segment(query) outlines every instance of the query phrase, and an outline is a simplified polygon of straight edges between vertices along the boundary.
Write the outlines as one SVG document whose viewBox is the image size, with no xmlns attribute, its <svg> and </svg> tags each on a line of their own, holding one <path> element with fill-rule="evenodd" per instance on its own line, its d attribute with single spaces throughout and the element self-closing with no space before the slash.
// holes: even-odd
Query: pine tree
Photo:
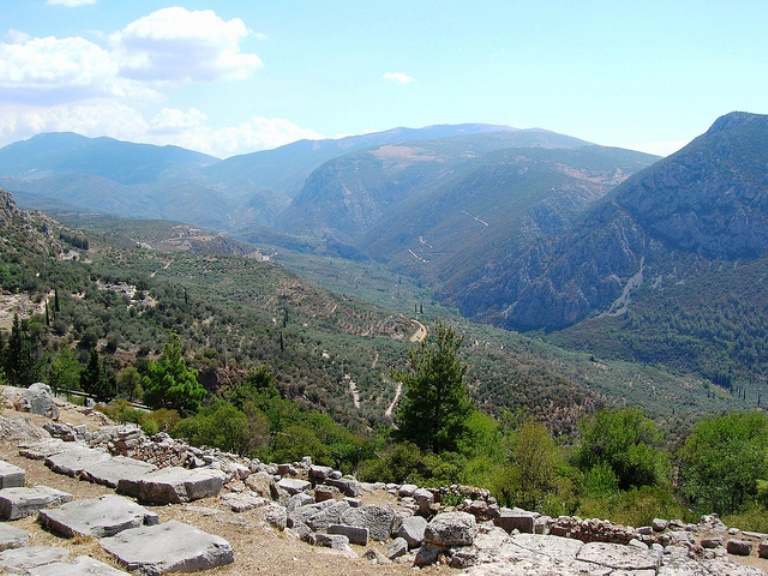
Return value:
<svg viewBox="0 0 768 576">
<path fill-rule="evenodd" d="M 32 346 L 25 336 L 22 329 L 18 314 L 14 314 L 12 326 L 11 335 L 3 355 L 3 367 L 8 381 L 12 386 L 26 387 L 33 383 L 36 378 L 35 364 L 32 351 Z"/>
<path fill-rule="evenodd" d="M 116 377 L 103 365 L 95 348 L 90 350 L 89 362 L 85 369 L 80 373 L 80 384 L 83 391 L 90 395 L 98 402 L 106 402 L 112 399 L 116 395 L 117 389 Z"/>
<path fill-rule="evenodd" d="M 438 321 L 434 337 L 426 339 L 410 352 L 409 372 L 393 371 L 392 376 L 403 383 L 407 388 L 397 411 L 400 437 L 405 440 L 411 441 L 423 449 L 429 449 L 436 453 L 455 450 L 459 441 L 467 430 L 467 422 L 473 408 L 464 378 L 467 368 L 457 355 L 464 337 L 458 337 L 453 329 Z"/>
<path fill-rule="evenodd" d="M 181 342 L 177 334 L 173 334 L 171 340 L 164 345 L 161 357 L 156 361 L 151 362 L 149 366 L 149 373 L 144 379 L 144 399 L 146 404 L 153 409 L 164 408 L 176 409 L 183 415 L 192 415 L 198 411 L 202 400 L 207 392 L 197 380 L 197 370 L 187 368 L 186 362 L 183 356 Z"/>
</svg>

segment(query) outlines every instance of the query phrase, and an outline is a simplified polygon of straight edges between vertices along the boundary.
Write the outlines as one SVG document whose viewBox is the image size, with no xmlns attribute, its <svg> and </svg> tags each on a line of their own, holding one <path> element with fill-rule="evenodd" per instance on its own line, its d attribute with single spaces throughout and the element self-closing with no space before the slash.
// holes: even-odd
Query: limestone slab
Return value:
<svg viewBox="0 0 768 576">
<path fill-rule="evenodd" d="M 151 472 L 137 479 L 120 479 L 117 488 L 118 492 L 137 498 L 140 502 L 155 504 L 183 503 L 220 494 L 226 476 L 221 471 L 210 469 L 199 469 L 189 470 L 177 467 L 171 467 Z"/>
<path fill-rule="evenodd" d="M 286 478 L 282 478 L 277 484 L 278 487 L 283 489 L 291 495 L 293 495 L 302 492 L 308 492 L 312 486 L 310 482 L 298 479 Z"/>
<path fill-rule="evenodd" d="M 21 468 L 4 461 L 0 461 L 0 489 L 15 487 L 23 487 L 25 482 L 25 471 Z"/>
<path fill-rule="evenodd" d="M 8 488 L 0 490 L 0 517 L 7 520 L 13 520 L 34 514 L 43 509 L 53 506 L 57 506 L 72 501 L 72 494 L 44 486 Z"/>
<path fill-rule="evenodd" d="M 350 508 L 342 514 L 341 523 L 352 526 L 356 526 L 368 529 L 372 539 L 379 541 L 387 541 L 390 537 L 393 524 L 396 518 L 396 514 L 392 509 L 374 505 L 368 505 L 358 508 Z"/>
<path fill-rule="evenodd" d="M 364 546 L 368 545 L 369 535 L 369 530 L 366 528 L 339 524 L 335 524 L 328 527 L 327 533 L 331 535 L 342 535 L 347 537 L 349 543 Z"/>
<path fill-rule="evenodd" d="M 137 570 L 148 576 L 158 576 L 167 572 L 199 572 L 234 562 L 234 553 L 229 543 L 221 537 L 212 535 L 177 521 L 171 521 L 163 524 L 127 530 L 113 537 L 101 539 L 100 545 L 130 571 Z"/>
<path fill-rule="evenodd" d="M 128 573 L 110 566 L 104 563 L 86 556 L 79 556 L 71 563 L 57 562 L 33 568 L 29 570 L 30 576 L 128 576 Z"/>
<path fill-rule="evenodd" d="M 72 443 L 66 443 L 60 439 L 46 438 L 46 439 L 25 443 L 19 444 L 19 455 L 34 460 L 44 460 L 52 455 L 72 448 Z"/>
<path fill-rule="evenodd" d="M 495 525 L 502 528 L 508 533 L 517 530 L 522 533 L 533 534 L 535 530 L 535 515 L 529 512 L 517 510 L 502 510 L 499 516 L 493 519 Z"/>
<path fill-rule="evenodd" d="M 611 543 L 594 542 L 583 545 L 576 556 L 578 560 L 616 569 L 631 570 L 635 571 L 642 570 L 655 570 L 660 563 L 658 558 L 653 552 L 635 547 Z"/>
<path fill-rule="evenodd" d="M 0 551 L 28 546 L 30 535 L 25 531 L 9 524 L 0 524 Z"/>
<path fill-rule="evenodd" d="M 24 573 L 36 567 L 65 560 L 69 554 L 67 550 L 59 547 L 34 546 L 7 550 L 0 554 L 0 570 L 5 570 L 13 574 Z"/>
<path fill-rule="evenodd" d="M 67 449 L 52 455 L 45 459 L 45 463 L 52 471 L 72 477 L 78 477 L 85 468 L 94 464 L 111 460 L 111 456 L 106 452 L 101 450 L 91 449 L 78 445 L 74 445 L 71 449 Z"/>
<path fill-rule="evenodd" d="M 123 456 L 117 456 L 110 459 L 86 464 L 81 473 L 83 478 L 95 483 L 107 486 L 111 488 L 116 488 L 120 480 L 124 479 L 136 481 L 149 473 L 159 469 L 155 465 Z"/>
<path fill-rule="evenodd" d="M 70 538 L 80 535 L 101 538 L 115 535 L 125 530 L 139 527 L 143 525 L 152 525 L 160 523 L 157 514 L 148 511 L 133 501 L 126 498 L 114 495 L 107 495 L 97 499 L 79 500 L 65 504 L 56 509 L 39 511 L 39 520 L 43 526 L 57 534 Z"/>
</svg>

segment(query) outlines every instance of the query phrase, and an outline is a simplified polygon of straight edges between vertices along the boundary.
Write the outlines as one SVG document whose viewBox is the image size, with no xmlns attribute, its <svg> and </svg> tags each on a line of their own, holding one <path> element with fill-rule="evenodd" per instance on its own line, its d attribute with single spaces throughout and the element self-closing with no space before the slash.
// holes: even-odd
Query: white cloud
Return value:
<svg viewBox="0 0 768 576">
<path fill-rule="evenodd" d="M 59 5 L 67 7 L 76 7 L 95 4 L 98 0 L 47 0 L 47 5 Z"/>
<path fill-rule="evenodd" d="M 248 35 L 249 31 L 241 19 L 223 20 L 211 10 L 189 11 L 179 6 L 159 10 L 133 22 L 111 37 L 121 64 L 121 74 L 126 77 L 145 81 L 165 83 L 185 83 L 193 81 L 208 81 L 224 78 L 243 79 L 264 64 L 256 54 L 243 54 L 240 49 L 240 40 Z"/>
<path fill-rule="evenodd" d="M 118 67 L 108 51 L 89 41 L 79 37 L 58 39 L 54 37 L 38 38 L 27 38 L 17 35 L 20 42 L 10 43 L 0 43 L 0 101 L 26 103 L 41 105 L 54 105 L 106 96 L 151 96 L 157 94 L 135 82 L 117 77 Z"/>
<path fill-rule="evenodd" d="M 403 73 L 399 72 L 386 72 L 382 77 L 383 79 L 404 85 L 409 83 L 413 81 L 413 78 Z"/>
</svg>

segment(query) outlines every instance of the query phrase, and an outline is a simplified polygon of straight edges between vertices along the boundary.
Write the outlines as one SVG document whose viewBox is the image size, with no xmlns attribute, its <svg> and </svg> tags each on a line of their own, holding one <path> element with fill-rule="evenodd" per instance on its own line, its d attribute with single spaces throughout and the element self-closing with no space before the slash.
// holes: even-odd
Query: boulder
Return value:
<svg viewBox="0 0 768 576">
<path fill-rule="evenodd" d="M 58 420 L 60 413 L 59 409 L 55 402 L 49 386 L 43 383 L 34 383 L 23 392 L 16 403 L 16 409 L 21 412 L 27 412 L 47 417 L 53 420 Z"/>
<path fill-rule="evenodd" d="M 317 546 L 330 548 L 336 550 L 351 551 L 348 538 L 344 535 L 324 534 L 318 534 L 316 538 L 316 544 Z"/>
<path fill-rule="evenodd" d="M 378 550 L 374 548 L 369 548 L 362 556 L 375 564 L 384 565 L 391 564 L 391 560 L 388 558 Z"/>
<path fill-rule="evenodd" d="M 128 573 L 112 567 L 104 563 L 87 556 L 78 556 L 72 563 L 56 562 L 33 568 L 29 570 L 29 576 L 128 576 Z"/>
<path fill-rule="evenodd" d="M 314 492 L 315 496 L 315 500 L 319 502 L 322 501 L 335 499 L 339 493 L 339 489 L 333 486 L 323 485 L 320 484 L 315 486 Z"/>
<path fill-rule="evenodd" d="M 53 506 L 57 506 L 72 501 L 72 495 L 68 493 L 44 486 L 36 486 L 31 488 L 25 487 L 7 488 L 0 491 L 0 517 L 6 520 L 13 520 L 32 515 L 43 509 Z"/>
<path fill-rule="evenodd" d="M 137 498 L 140 502 L 159 505 L 184 503 L 207 497 L 218 495 L 222 489 L 225 476 L 222 471 L 211 469 L 199 469 L 189 470 L 177 467 L 172 467 L 153 471 L 135 480 L 127 479 L 121 479 L 118 483 L 118 492 Z"/>
<path fill-rule="evenodd" d="M 270 474 L 262 471 L 252 474 L 245 480 L 246 486 L 263 498 L 272 499 L 277 499 L 278 495 L 275 479 Z"/>
<path fill-rule="evenodd" d="M 518 509 L 501 509 L 499 516 L 493 519 L 493 524 L 503 529 L 508 533 L 518 530 L 521 533 L 533 534 L 535 531 L 535 522 L 536 514 Z"/>
<path fill-rule="evenodd" d="M 155 465 L 123 456 L 117 456 L 108 460 L 96 461 L 86 464 L 81 471 L 81 477 L 92 482 L 116 489 L 121 479 L 136 481 L 145 475 L 158 469 Z"/>
<path fill-rule="evenodd" d="M 331 467 L 315 465 L 311 465 L 309 469 L 308 476 L 310 481 L 314 484 L 322 484 L 329 476 L 333 471 Z"/>
<path fill-rule="evenodd" d="M 328 527 L 327 532 L 328 534 L 337 535 L 342 535 L 347 538 L 349 543 L 364 546 L 368 545 L 369 537 L 369 529 L 355 526 L 339 524 L 334 524 Z"/>
<path fill-rule="evenodd" d="M 405 484 L 400 486 L 398 490 L 398 497 L 403 498 L 408 497 L 412 497 L 416 490 L 418 490 L 418 486 L 411 484 Z"/>
<path fill-rule="evenodd" d="M 276 503 L 270 503 L 264 511 L 264 517 L 265 521 L 275 528 L 281 531 L 286 530 L 288 519 L 288 514 L 286 508 Z"/>
<path fill-rule="evenodd" d="M 325 481 L 326 484 L 337 488 L 346 496 L 356 498 L 361 495 L 361 491 L 360 484 L 353 478 L 349 477 L 345 477 L 338 479 L 334 479 L 332 474 Z"/>
<path fill-rule="evenodd" d="M 368 529 L 371 538 L 380 541 L 385 541 L 390 538 L 393 524 L 396 518 L 395 512 L 391 509 L 374 505 L 367 505 L 357 508 L 350 508 L 344 512 L 341 518 L 341 523 Z"/>
<path fill-rule="evenodd" d="M 729 554 L 737 555 L 742 556 L 749 556 L 752 550 L 752 546 L 751 542 L 743 540 L 736 539 L 732 539 L 726 542 L 726 549 Z"/>
<path fill-rule="evenodd" d="M 102 450 L 92 449 L 77 445 L 69 445 L 72 447 L 59 452 L 46 458 L 45 463 L 51 470 L 57 473 L 72 477 L 78 477 L 83 470 L 90 465 L 107 462 L 111 461 L 112 457 L 106 452 Z"/>
<path fill-rule="evenodd" d="M 59 535 L 69 538 L 77 536 L 91 536 L 98 538 L 113 536 L 125 530 L 139 527 L 143 525 L 154 525 L 160 523 L 157 514 L 148 511 L 131 500 L 115 495 L 105 495 L 98 499 L 89 499 L 73 501 L 55 509 L 39 511 L 39 521 L 46 528 Z"/>
<path fill-rule="evenodd" d="M 662 532 L 668 527 L 669 523 L 667 520 L 663 519 L 655 518 L 652 522 L 651 527 L 652 525 L 653 530 L 657 532 Z"/>
<path fill-rule="evenodd" d="M 25 470 L 21 468 L 4 461 L 0 461 L 0 489 L 16 487 L 23 487 L 25 482 Z"/>
<path fill-rule="evenodd" d="M 28 546 L 30 535 L 25 531 L 11 525 L 3 523 L 4 524 L 0 524 L 0 551 Z"/>
<path fill-rule="evenodd" d="M 437 515 L 426 527 L 424 537 L 424 541 L 437 547 L 441 548 L 445 548 L 453 546 L 468 546 L 472 544 L 478 531 L 478 527 L 475 518 L 471 514 L 463 512 L 451 512 Z"/>
<path fill-rule="evenodd" d="M 409 550 L 420 546 L 424 539 L 425 530 L 428 523 L 426 519 L 420 516 L 413 516 L 411 517 L 403 518 L 399 525 L 395 531 L 394 535 L 399 538 L 403 538 L 408 544 Z"/>
<path fill-rule="evenodd" d="M 431 507 L 435 500 L 433 493 L 427 489 L 420 488 L 415 491 L 412 496 L 417 504 L 418 506 L 418 514 L 427 517 L 432 514 Z"/>
<path fill-rule="evenodd" d="M 4 570 L 11 574 L 28 573 L 31 569 L 48 564 L 65 560 L 69 554 L 67 550 L 59 547 L 37 546 L 6 550 L 0 553 L 0 574 Z"/>
<path fill-rule="evenodd" d="M 310 482 L 298 479 L 288 478 L 283 478 L 277 482 L 277 486 L 292 495 L 302 492 L 309 492 L 312 486 Z"/>
<path fill-rule="evenodd" d="M 232 563 L 234 559 L 234 554 L 231 546 L 226 540 L 177 521 L 171 521 L 163 524 L 126 530 L 113 537 L 101 539 L 100 545 L 130 571 L 136 570 L 148 576 L 158 576 L 167 572 L 196 572 L 210 569 Z"/>
<path fill-rule="evenodd" d="M 387 548 L 386 557 L 390 560 L 394 560 L 407 554 L 409 550 L 408 542 L 402 537 L 398 537 L 391 542 Z"/>
<path fill-rule="evenodd" d="M 703 548 L 708 549 L 714 549 L 723 545 L 723 536 L 712 536 L 710 537 L 702 538 L 700 543 Z"/>
<path fill-rule="evenodd" d="M 448 553 L 447 547 L 446 548 L 428 543 L 426 543 L 419 548 L 414 561 L 414 566 L 427 566 L 435 563 L 439 560 L 440 556 Z"/>
<path fill-rule="evenodd" d="M 305 517 L 304 522 L 315 531 L 326 530 L 331 524 L 352 524 L 343 520 L 345 513 L 350 509 L 349 504 L 343 501 L 338 502 L 329 500 L 324 502 L 297 509 L 300 517 Z M 317 511 L 309 517 L 304 516 L 303 511 L 305 508 L 309 510 L 316 509 Z"/>
</svg>

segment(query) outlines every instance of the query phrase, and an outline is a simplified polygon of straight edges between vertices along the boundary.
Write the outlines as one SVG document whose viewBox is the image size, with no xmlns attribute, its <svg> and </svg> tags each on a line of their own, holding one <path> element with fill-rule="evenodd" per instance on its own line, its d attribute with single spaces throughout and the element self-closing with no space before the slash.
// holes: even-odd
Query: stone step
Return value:
<svg viewBox="0 0 768 576">
<path fill-rule="evenodd" d="M 128 576 L 128 573 L 110 566 L 104 563 L 86 556 L 79 556 L 71 563 L 57 562 L 36 567 L 29 570 L 29 576 Z"/>
<path fill-rule="evenodd" d="M 28 546 L 29 544 L 30 535 L 25 531 L 9 524 L 0 524 L 0 551 Z"/>
<path fill-rule="evenodd" d="M 25 482 L 25 471 L 21 468 L 4 461 L 0 461 L 0 489 L 15 487 L 23 487 Z"/>
<path fill-rule="evenodd" d="M 40 510 L 70 502 L 73 498 L 71 494 L 44 486 L 8 488 L 0 490 L 0 518 L 7 520 L 13 520 L 25 517 L 36 513 Z"/>
<path fill-rule="evenodd" d="M 203 498 L 218 495 L 223 487 L 225 476 L 221 471 L 210 469 L 197 469 L 191 470 L 175 467 L 153 471 L 135 480 L 129 479 L 121 479 L 118 483 L 117 491 L 138 499 L 140 502 L 159 505 L 184 503 Z"/>
<path fill-rule="evenodd" d="M 56 509 L 39 511 L 39 521 L 46 528 L 59 535 L 69 538 L 77 536 L 91 536 L 98 538 L 113 536 L 125 530 L 139 527 L 143 525 L 155 525 L 159 523 L 159 517 L 131 500 L 115 495 L 105 495 L 98 499 L 88 499 L 71 502 L 63 505 Z"/>
<path fill-rule="evenodd" d="M 100 545 L 130 571 L 134 571 L 153 576 L 169 572 L 196 572 L 211 569 L 234 562 L 234 553 L 229 543 L 222 538 L 205 532 L 177 521 L 171 521 L 163 524 L 127 530 L 113 537 L 101 539 Z"/>
<path fill-rule="evenodd" d="M 34 568 L 45 565 L 66 560 L 69 555 L 67 550 L 59 547 L 37 546 L 7 550 L 0 553 L 0 571 L 4 570 L 11 574 L 28 573 Z"/>
</svg>

